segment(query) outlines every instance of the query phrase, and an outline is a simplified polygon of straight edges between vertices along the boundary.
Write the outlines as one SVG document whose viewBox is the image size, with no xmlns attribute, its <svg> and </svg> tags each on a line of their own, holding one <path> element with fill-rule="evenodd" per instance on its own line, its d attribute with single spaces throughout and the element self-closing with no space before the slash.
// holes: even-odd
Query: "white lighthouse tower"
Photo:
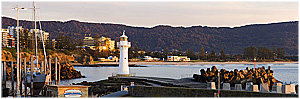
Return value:
<svg viewBox="0 0 300 99">
<path fill-rule="evenodd" d="M 128 38 L 125 34 L 125 30 L 124 29 L 123 34 L 124 35 L 120 36 L 120 42 L 117 42 L 117 47 L 119 47 L 120 51 L 119 69 L 118 74 L 117 72 L 117 76 L 130 76 L 129 70 L 128 59 L 128 49 L 131 45 L 129 41 L 128 43 Z"/>
</svg>

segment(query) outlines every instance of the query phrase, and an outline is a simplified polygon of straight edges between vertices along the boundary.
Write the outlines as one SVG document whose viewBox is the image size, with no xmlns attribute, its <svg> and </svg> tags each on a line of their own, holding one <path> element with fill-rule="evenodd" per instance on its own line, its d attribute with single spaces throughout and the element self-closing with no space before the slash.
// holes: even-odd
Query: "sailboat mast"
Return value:
<svg viewBox="0 0 300 99">
<path fill-rule="evenodd" d="M 21 88 L 19 88 L 20 82 L 20 69 L 19 71 L 20 65 L 20 61 L 19 57 L 20 59 L 19 54 L 20 56 L 19 47 L 19 41 L 20 43 L 19 38 L 19 10 L 17 5 L 17 25 L 16 29 L 17 33 L 17 93 L 19 97 L 20 93 L 19 95 L 20 91 L 19 89 Z"/>
<path fill-rule="evenodd" d="M 34 9 L 33 8 L 34 12 L 34 24 L 35 30 L 34 28 L 35 38 L 35 43 L 36 45 L 35 46 L 36 58 L 37 62 L 36 60 L 37 64 L 37 68 L 38 66 L 38 55 L 37 42 L 37 36 L 36 31 L 37 33 L 36 24 L 36 5 L 33 1 Z"/>
</svg>

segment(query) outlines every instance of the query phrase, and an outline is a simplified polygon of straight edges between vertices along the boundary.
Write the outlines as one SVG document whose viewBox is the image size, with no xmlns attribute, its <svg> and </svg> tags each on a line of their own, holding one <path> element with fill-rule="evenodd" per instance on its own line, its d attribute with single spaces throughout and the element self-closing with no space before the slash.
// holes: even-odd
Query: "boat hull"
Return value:
<svg viewBox="0 0 300 99">
<path fill-rule="evenodd" d="M 39 95 L 40 91 L 45 87 L 45 84 L 46 74 L 40 74 L 38 75 L 37 75 L 33 77 L 33 95 Z M 31 88 L 31 76 L 27 76 L 27 87 Z"/>
</svg>

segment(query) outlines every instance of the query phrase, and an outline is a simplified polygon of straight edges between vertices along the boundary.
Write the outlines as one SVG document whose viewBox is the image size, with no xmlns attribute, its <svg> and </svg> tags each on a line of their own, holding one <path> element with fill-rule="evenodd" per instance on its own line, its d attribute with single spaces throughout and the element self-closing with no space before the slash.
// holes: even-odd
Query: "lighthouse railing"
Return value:
<svg viewBox="0 0 300 99">
<path fill-rule="evenodd" d="M 129 43 L 126 45 L 131 46 L 131 42 L 127 42 Z"/>
</svg>

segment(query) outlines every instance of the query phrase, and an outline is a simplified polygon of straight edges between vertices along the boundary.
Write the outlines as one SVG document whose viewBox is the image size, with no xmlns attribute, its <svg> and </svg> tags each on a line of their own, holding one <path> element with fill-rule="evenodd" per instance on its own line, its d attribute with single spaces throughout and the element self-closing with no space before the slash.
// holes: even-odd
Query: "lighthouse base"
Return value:
<svg viewBox="0 0 300 99">
<path fill-rule="evenodd" d="M 115 76 L 120 77 L 130 77 L 132 75 L 128 74 L 118 74 Z"/>
</svg>

